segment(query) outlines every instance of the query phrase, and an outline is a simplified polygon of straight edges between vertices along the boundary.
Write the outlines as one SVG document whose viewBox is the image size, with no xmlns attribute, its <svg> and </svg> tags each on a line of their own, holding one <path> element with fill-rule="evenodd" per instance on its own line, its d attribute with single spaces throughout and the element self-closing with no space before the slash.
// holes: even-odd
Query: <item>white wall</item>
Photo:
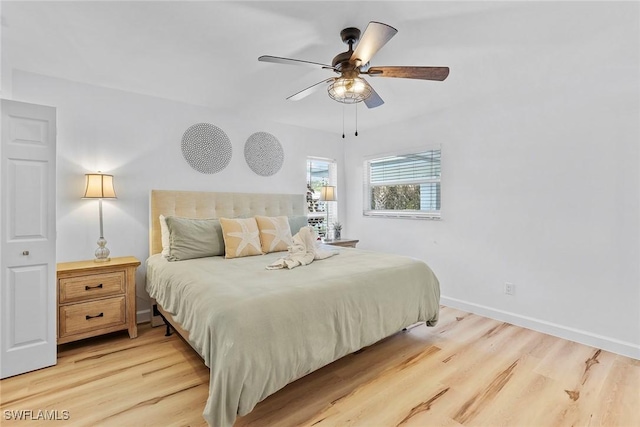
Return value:
<svg viewBox="0 0 640 427">
<path fill-rule="evenodd" d="M 99 233 L 98 201 L 82 200 L 85 173 L 100 171 L 113 174 L 118 199 L 103 201 L 104 232 L 112 257 L 134 255 L 143 262 L 137 273 L 138 312 L 148 310 L 148 297 L 144 289 L 145 270 L 144 261 L 148 255 L 149 193 L 151 189 L 162 189 L 229 192 L 306 194 L 306 156 L 311 155 L 342 160 L 342 142 L 337 135 L 260 121 L 257 117 L 244 118 L 239 112 L 217 112 L 206 108 L 13 70 L 13 100 L 56 106 L 58 127 L 57 144 L 57 262 L 92 259 Z M 199 122 L 212 123 L 226 132 L 233 146 L 233 155 L 230 164 L 221 172 L 214 174 L 202 174 L 192 169 L 183 158 L 180 145 L 183 134 L 188 127 Z M 251 134 L 259 131 L 269 132 L 278 138 L 284 149 L 285 159 L 281 171 L 269 177 L 259 176 L 250 169 L 244 158 L 244 143 Z M 339 162 L 339 186 L 344 174 Z"/>
<path fill-rule="evenodd" d="M 473 45 L 478 28 L 492 28 L 493 34 L 506 34 L 489 45 L 493 53 L 478 51 L 469 63 L 452 66 L 450 78 L 442 84 L 458 105 L 441 110 L 435 109 L 410 121 L 364 133 L 360 140 L 346 146 L 345 156 L 349 202 L 344 233 L 360 238 L 360 247 L 415 256 L 429 263 L 441 281 L 443 303 L 640 358 L 640 229 L 639 32 L 638 4 L 628 3 L 554 4 L 539 3 L 510 9 L 466 29 L 468 40 L 460 40 L 461 45 Z M 412 147 L 442 143 L 442 221 L 363 218 L 362 214 L 362 158 L 402 147 Z M 531 39 L 516 44 L 508 35 L 520 27 L 519 39 L 529 32 Z M 504 295 L 504 282 L 515 283 L 515 296 Z M 567 23 L 565 28 L 554 27 L 551 21 Z"/>
<path fill-rule="evenodd" d="M 338 135 L 261 122 L 259 117 L 243 117 L 242 111 L 221 111 L 16 71 L 3 62 L 2 94 L 20 100 L 58 107 L 58 261 L 91 259 L 98 232 L 97 203 L 81 200 L 84 173 L 99 170 L 114 173 L 119 200 L 105 202 L 105 234 L 113 256 L 134 255 L 144 260 L 148 252 L 148 191 L 153 188 L 256 192 L 303 192 L 305 156 L 309 155 L 346 160 L 340 170 L 341 218 L 345 224 L 344 235 L 361 239 L 360 247 L 411 255 L 428 261 L 441 281 L 444 303 L 640 358 L 640 220 L 639 37 L 638 2 L 499 2 L 492 10 L 474 14 L 442 15 L 427 24 L 443 37 L 437 40 L 421 40 L 436 65 L 450 65 L 452 75 L 442 84 L 378 78 L 373 86 L 389 102 L 380 109 L 393 109 L 393 85 L 415 85 L 415 98 L 433 95 L 431 107 L 402 122 L 381 128 L 360 128 L 360 136 L 343 141 Z M 443 144 L 443 220 L 437 221 L 362 218 L 362 158 L 377 153 L 435 143 Z M 179 145 L 183 131 L 196 122 L 210 122 L 226 130 L 235 148 L 230 167 L 215 175 L 202 175 L 192 170 L 182 158 Z M 270 178 L 255 176 L 243 161 L 242 146 L 247 137 L 255 131 L 268 131 L 279 137 L 287 156 L 282 171 Z M 144 269 L 138 271 L 139 308 L 144 308 Z M 502 292 L 506 280 L 516 285 L 514 297 Z M 424 58 L 417 55 L 404 63 L 423 64 Z"/>
<path fill-rule="evenodd" d="M 0 98 L 7 99 L 12 99 L 11 68 L 9 61 L 5 57 L 5 55 L 0 55 Z M 3 46 L 4 31 L 0 31 L 0 48 L 4 47 Z M 3 7 L 2 2 L 0 2 L 0 19 L 2 19 L 2 9 Z"/>
</svg>

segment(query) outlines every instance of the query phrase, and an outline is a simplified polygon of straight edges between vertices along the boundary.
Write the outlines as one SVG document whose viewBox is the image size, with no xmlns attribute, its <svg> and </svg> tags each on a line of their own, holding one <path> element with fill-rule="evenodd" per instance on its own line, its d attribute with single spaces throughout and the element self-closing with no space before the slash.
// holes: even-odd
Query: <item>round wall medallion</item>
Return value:
<svg viewBox="0 0 640 427">
<path fill-rule="evenodd" d="M 284 159 L 284 152 L 280 143 L 276 137 L 266 132 L 257 132 L 249 137 L 245 144 L 244 153 L 246 161 L 250 168 L 257 174 L 263 176 L 270 176 L 278 172 L 282 166 Z"/>
<path fill-rule="evenodd" d="M 188 128 L 183 135 L 181 146 L 183 156 L 192 168 L 202 173 L 211 174 L 216 173 L 224 169 L 230 162 L 232 155 L 232 145 L 226 133 L 219 128 L 211 124 L 205 123 L 198 123 Z"/>
</svg>

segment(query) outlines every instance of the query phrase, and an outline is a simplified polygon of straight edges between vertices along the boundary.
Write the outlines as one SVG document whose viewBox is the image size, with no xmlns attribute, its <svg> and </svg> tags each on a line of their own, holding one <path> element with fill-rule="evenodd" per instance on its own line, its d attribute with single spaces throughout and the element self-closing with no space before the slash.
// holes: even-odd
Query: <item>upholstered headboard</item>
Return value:
<svg viewBox="0 0 640 427">
<path fill-rule="evenodd" d="M 160 253 L 162 249 L 159 215 L 170 216 L 170 215 L 193 218 L 247 218 L 255 215 L 274 216 L 289 216 L 304 215 L 307 209 L 305 195 L 301 194 L 262 194 L 184 191 L 152 190 L 150 198 L 150 255 Z"/>
</svg>

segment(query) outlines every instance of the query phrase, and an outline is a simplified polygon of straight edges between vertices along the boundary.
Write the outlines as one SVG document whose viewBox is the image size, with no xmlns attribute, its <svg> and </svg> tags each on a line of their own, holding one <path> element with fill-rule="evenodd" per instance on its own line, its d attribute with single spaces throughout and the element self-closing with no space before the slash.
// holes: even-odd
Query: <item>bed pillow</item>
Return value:
<svg viewBox="0 0 640 427">
<path fill-rule="evenodd" d="M 255 217 L 259 229 L 262 252 L 267 253 L 283 251 L 286 251 L 291 244 L 292 246 L 292 235 L 290 225 L 287 217 L 285 216 L 272 217 L 260 216 Z"/>
<path fill-rule="evenodd" d="M 164 215 L 159 215 L 159 219 L 161 234 L 162 254 L 165 258 L 169 258 L 170 244 L 170 233 L 167 224 L 166 219 Z"/>
<path fill-rule="evenodd" d="M 224 243 L 221 225 L 217 219 L 199 219 L 168 216 L 166 221 L 169 232 L 169 254 L 167 259 L 171 261 L 178 261 L 196 258 L 224 255 Z"/>
<path fill-rule="evenodd" d="M 305 215 L 301 216 L 292 216 L 288 218 L 289 224 L 290 224 L 291 234 L 294 235 L 298 233 L 302 227 L 308 226 L 308 217 Z"/>
<path fill-rule="evenodd" d="M 224 241 L 225 253 L 225 258 L 229 259 L 262 254 L 258 225 L 255 218 L 237 219 L 220 218 L 220 223 L 222 228 Z"/>
</svg>

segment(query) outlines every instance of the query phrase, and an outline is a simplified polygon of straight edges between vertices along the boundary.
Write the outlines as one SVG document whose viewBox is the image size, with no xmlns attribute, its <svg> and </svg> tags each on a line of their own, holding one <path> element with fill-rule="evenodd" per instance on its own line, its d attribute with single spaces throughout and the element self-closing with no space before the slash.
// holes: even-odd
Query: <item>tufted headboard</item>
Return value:
<svg viewBox="0 0 640 427">
<path fill-rule="evenodd" d="M 255 215 L 276 216 L 288 216 L 305 215 L 307 209 L 305 195 L 301 194 L 262 194 L 184 191 L 152 190 L 150 198 L 150 255 L 160 253 L 162 249 L 159 215 L 170 216 L 170 215 L 193 218 L 247 218 Z"/>
</svg>

